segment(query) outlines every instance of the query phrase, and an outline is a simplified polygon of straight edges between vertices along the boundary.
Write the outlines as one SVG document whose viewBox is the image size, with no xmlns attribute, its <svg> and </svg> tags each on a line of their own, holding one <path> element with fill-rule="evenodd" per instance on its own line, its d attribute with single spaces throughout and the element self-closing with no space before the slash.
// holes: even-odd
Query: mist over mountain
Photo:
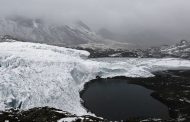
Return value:
<svg viewBox="0 0 190 122">
<path fill-rule="evenodd" d="M 30 121 L 39 122 L 74 122 L 82 121 L 87 122 L 92 121 L 115 121 L 166 122 L 190 122 L 190 23 L 190 0 L 84 0 L 0 0 L 0 121 L 26 122 Z"/>
<path fill-rule="evenodd" d="M 7 38 L 12 38 L 20 41 L 24 41 L 42 43 L 61 46 L 68 47 L 79 47 L 104 48 L 125 48 L 129 45 L 126 43 L 120 43 L 116 41 L 106 38 L 97 34 L 89 27 L 84 22 L 80 21 L 78 21 L 74 23 L 65 25 L 63 24 L 49 23 L 40 19 L 33 19 L 21 16 L 10 16 L 12 17 L 2 18 L 0 20 L 0 35 L 2 36 L 1 41 L 5 41 L 3 40 Z"/>
<path fill-rule="evenodd" d="M 109 35 L 109 38 L 113 39 L 119 42 L 132 43 L 141 47 L 147 47 L 160 45 L 165 44 L 173 44 L 182 39 L 190 40 L 190 34 L 189 36 L 190 27 L 189 23 L 190 19 L 189 10 L 190 12 L 190 1 L 186 0 L 153 0 L 116 0 L 118 1 L 110 0 L 84 0 L 80 1 L 74 0 L 31 0 L 19 0 L 15 1 L 9 0 L 0 0 L 0 16 L 4 17 L 17 15 L 26 17 L 34 19 L 39 18 L 44 21 L 48 23 L 55 23 L 61 25 L 68 25 L 79 20 L 83 21 L 87 25 L 94 31 L 97 32 L 103 28 L 113 33 Z M 32 23 L 25 23 L 24 21 L 24 26 L 28 26 Z M 52 40 L 53 38 L 51 37 L 47 40 Z M 108 36 L 106 33 L 104 37 Z"/>
<path fill-rule="evenodd" d="M 109 30 L 105 28 L 101 28 L 100 31 L 99 29 L 97 33 L 103 37 L 106 38 L 114 40 L 116 39 L 116 35 L 112 32 Z"/>
</svg>

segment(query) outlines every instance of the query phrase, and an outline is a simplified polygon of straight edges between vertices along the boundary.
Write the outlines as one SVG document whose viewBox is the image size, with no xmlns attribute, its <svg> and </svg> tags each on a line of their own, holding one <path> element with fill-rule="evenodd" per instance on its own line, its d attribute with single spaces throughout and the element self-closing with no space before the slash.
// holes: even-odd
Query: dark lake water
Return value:
<svg viewBox="0 0 190 122">
<path fill-rule="evenodd" d="M 94 113 L 98 116 L 100 116 L 110 120 L 125 120 L 126 118 L 135 117 L 154 117 L 169 118 L 169 114 L 167 106 L 166 106 L 157 100 L 151 97 L 150 95 L 153 91 L 138 85 L 130 84 L 125 80 L 121 79 L 101 79 L 91 82 L 86 85 L 85 84 L 85 89 L 81 94 L 81 96 L 84 101 L 84 106 L 90 111 Z"/>
</svg>

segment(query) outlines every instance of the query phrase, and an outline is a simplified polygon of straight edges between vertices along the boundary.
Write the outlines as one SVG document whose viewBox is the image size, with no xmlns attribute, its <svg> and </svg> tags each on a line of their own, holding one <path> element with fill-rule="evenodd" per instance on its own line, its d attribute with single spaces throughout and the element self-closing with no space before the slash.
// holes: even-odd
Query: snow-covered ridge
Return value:
<svg viewBox="0 0 190 122">
<path fill-rule="evenodd" d="M 106 78 L 107 77 L 121 76 L 132 77 L 150 77 L 155 76 L 150 72 L 158 70 L 163 70 L 179 68 L 186 68 L 190 69 L 190 60 L 184 60 L 171 58 L 163 59 L 138 59 L 134 58 L 112 59 L 114 60 L 106 59 L 101 59 L 93 60 L 86 58 L 89 54 L 88 52 L 60 47 L 46 45 L 42 44 L 23 42 L 11 41 L 13 42 L 4 42 L 0 43 L 0 110 L 4 110 L 10 107 L 18 107 L 22 109 L 30 109 L 28 108 L 47 106 L 58 108 L 78 115 L 89 114 L 83 107 L 80 102 L 81 100 L 79 95 L 79 91 L 83 89 L 84 84 L 95 78 L 98 76 Z"/>
</svg>

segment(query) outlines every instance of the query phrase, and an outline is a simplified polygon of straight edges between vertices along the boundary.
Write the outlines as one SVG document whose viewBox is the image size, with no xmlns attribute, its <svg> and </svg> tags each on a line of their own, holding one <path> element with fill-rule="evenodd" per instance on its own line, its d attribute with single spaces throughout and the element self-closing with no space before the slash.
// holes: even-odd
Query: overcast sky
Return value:
<svg viewBox="0 0 190 122">
<path fill-rule="evenodd" d="M 105 28 L 113 32 L 118 40 L 132 42 L 141 44 L 146 42 L 150 45 L 164 43 L 174 42 L 181 39 L 185 39 L 190 40 L 190 0 L 0 0 L 0 16 L 10 15 L 14 15 L 14 14 L 27 16 L 32 17 L 40 17 L 46 20 L 60 23 L 64 22 L 69 22 L 77 20 L 81 20 L 88 24 L 92 29 L 97 30 L 103 28 Z"/>
</svg>

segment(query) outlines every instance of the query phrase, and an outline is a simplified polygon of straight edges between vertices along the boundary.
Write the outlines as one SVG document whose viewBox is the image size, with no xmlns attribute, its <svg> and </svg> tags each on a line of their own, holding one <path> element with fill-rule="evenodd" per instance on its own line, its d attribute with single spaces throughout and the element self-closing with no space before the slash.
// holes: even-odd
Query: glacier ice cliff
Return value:
<svg viewBox="0 0 190 122">
<path fill-rule="evenodd" d="M 134 77 L 151 77 L 155 76 L 151 72 L 160 70 L 175 69 L 190 69 L 190 60 L 185 60 L 172 58 L 158 59 L 144 59 L 132 58 L 112 59 L 114 60 L 106 59 L 88 59 L 89 53 L 86 51 L 76 50 L 67 48 L 35 43 L 12 41 L 9 42 L 1 42 L 0 45 L 0 110 L 4 110 L 11 107 L 23 109 L 25 110 L 30 108 L 48 106 L 61 109 L 78 115 L 91 114 L 87 112 L 85 108 L 81 104 L 81 99 L 79 93 L 83 88 L 84 84 L 89 81 L 96 78 L 98 76 L 103 78 L 119 76 Z"/>
</svg>

